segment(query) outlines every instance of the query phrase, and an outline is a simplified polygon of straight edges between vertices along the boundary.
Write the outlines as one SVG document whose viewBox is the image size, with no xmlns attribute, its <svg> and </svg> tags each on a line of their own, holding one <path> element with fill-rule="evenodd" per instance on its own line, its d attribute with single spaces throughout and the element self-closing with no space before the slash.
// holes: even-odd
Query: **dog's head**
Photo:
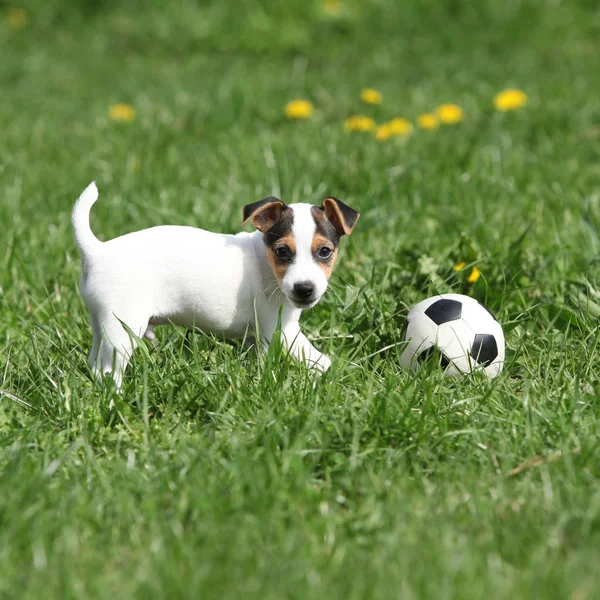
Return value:
<svg viewBox="0 0 600 600">
<path fill-rule="evenodd" d="M 310 308 L 316 304 L 326 290 L 337 256 L 340 237 L 351 233 L 359 217 L 359 213 L 333 197 L 325 199 L 321 207 L 303 203 L 287 205 L 277 198 L 270 197 L 243 207 L 243 225 L 250 221 L 262 232 L 267 251 L 268 261 L 283 293 L 298 308 Z"/>
</svg>

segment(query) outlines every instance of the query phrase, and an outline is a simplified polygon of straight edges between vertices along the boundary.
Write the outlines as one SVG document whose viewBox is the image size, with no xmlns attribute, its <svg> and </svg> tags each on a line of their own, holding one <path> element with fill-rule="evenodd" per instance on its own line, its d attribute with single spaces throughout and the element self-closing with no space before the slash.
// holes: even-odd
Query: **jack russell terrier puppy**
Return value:
<svg viewBox="0 0 600 600">
<path fill-rule="evenodd" d="M 252 233 L 242 232 L 235 235 L 219 234 L 187 226 L 159 226 L 128 234 L 106 242 L 99 241 L 90 228 L 89 213 L 99 194 L 94 182 L 83 191 L 74 207 L 72 216 L 75 238 L 82 260 L 80 293 L 89 310 L 93 341 L 88 363 L 98 378 L 109 372 L 120 390 L 124 371 L 140 337 L 154 338 L 154 325 L 175 324 L 232 339 L 243 338 L 257 328 L 262 344 L 268 345 L 278 326 L 282 304 L 280 325 L 283 345 L 295 359 L 321 371 L 328 370 L 331 360 L 313 347 L 300 330 L 299 321 L 302 310 L 315 306 L 325 291 L 337 257 L 340 237 L 351 233 L 360 214 L 335 198 L 326 198 L 321 207 L 303 203 L 286 205 L 274 196 L 243 207 L 243 225 L 251 221 L 258 231 Z"/>
</svg>

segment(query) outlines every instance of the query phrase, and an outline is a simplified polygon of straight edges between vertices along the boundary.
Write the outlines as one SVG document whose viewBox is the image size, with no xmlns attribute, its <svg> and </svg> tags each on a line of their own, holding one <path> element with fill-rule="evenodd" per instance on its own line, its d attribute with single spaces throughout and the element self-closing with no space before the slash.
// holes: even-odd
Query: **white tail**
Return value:
<svg viewBox="0 0 600 600">
<path fill-rule="evenodd" d="M 91 208 L 98 198 L 98 191 L 95 182 L 91 182 L 81 194 L 74 207 L 72 213 L 72 224 L 74 229 L 75 239 L 80 252 L 83 257 L 89 256 L 102 242 L 96 238 L 90 227 L 89 220 L 89 216 Z"/>
</svg>

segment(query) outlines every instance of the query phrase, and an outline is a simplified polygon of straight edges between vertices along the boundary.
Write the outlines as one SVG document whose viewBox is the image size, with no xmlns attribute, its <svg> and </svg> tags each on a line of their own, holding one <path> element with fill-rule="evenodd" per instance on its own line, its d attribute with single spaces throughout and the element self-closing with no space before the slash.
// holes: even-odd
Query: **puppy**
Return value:
<svg viewBox="0 0 600 600">
<path fill-rule="evenodd" d="M 106 242 L 99 241 L 90 228 L 89 213 L 99 194 L 95 183 L 91 183 L 83 192 L 73 208 L 72 217 L 75 239 L 82 258 L 81 295 L 88 308 L 93 335 L 89 364 L 98 378 L 111 373 L 117 387 L 121 387 L 124 371 L 140 337 L 154 338 L 153 328 L 158 325 L 176 324 L 231 339 L 242 338 L 257 329 L 262 345 L 268 345 L 280 322 L 283 345 L 296 360 L 304 361 L 309 367 L 324 371 L 330 366 L 330 359 L 314 348 L 300 330 L 299 321 L 302 310 L 313 307 L 325 292 L 337 257 L 340 237 L 351 233 L 360 214 L 335 198 L 326 198 L 320 208 L 303 203 L 286 205 L 274 196 L 243 207 L 243 225 L 251 221 L 258 231 L 233 235 L 214 233 L 188 226 L 159 226 L 128 234 Z"/>
</svg>

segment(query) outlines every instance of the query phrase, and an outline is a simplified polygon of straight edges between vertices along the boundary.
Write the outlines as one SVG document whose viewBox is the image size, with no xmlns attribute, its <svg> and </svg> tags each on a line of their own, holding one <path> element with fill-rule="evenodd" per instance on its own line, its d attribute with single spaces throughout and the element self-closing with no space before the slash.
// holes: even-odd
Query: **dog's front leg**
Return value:
<svg viewBox="0 0 600 600">
<path fill-rule="evenodd" d="M 285 303 L 281 312 L 281 338 L 283 346 L 296 361 L 303 362 L 310 368 L 324 372 L 330 367 L 331 363 L 330 359 L 314 347 L 300 329 L 299 320 L 302 311 Z M 267 306 L 257 306 L 257 313 L 259 329 L 261 337 L 264 341 L 265 345 L 269 344 L 279 324 L 279 311 L 277 306 L 271 305 Z"/>
<path fill-rule="evenodd" d="M 315 348 L 301 331 L 298 323 L 284 327 L 282 325 L 282 340 L 289 353 L 298 361 L 305 362 L 309 368 L 318 370 L 322 372 L 326 371 L 331 365 L 331 360 L 325 355 Z"/>
</svg>

